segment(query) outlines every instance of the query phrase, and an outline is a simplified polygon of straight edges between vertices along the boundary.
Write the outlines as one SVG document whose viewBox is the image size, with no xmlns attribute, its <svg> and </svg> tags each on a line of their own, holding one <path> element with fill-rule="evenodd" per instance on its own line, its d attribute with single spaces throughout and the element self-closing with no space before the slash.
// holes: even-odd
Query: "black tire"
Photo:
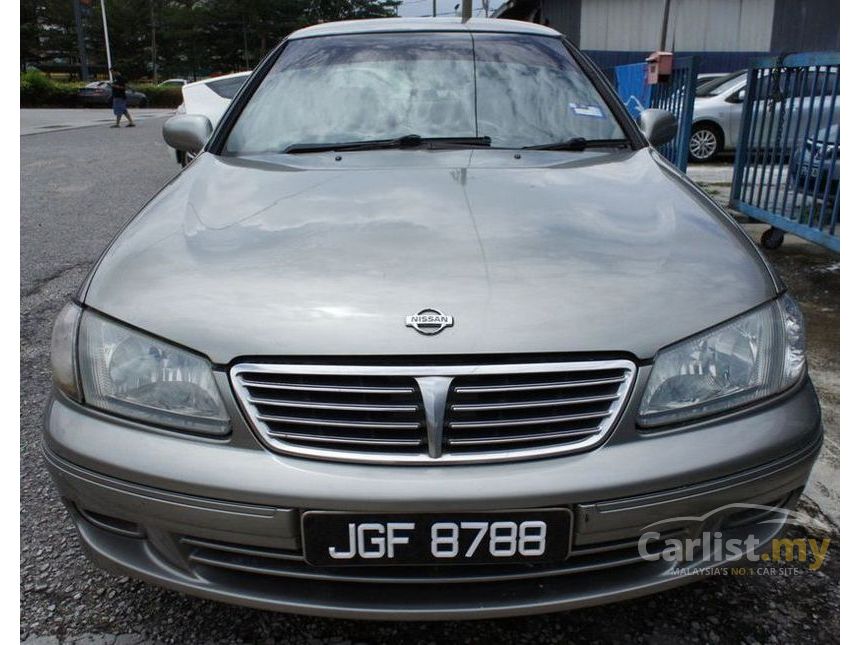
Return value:
<svg viewBox="0 0 860 645">
<path fill-rule="evenodd" d="M 139 108 L 147 108 L 148 106 L 148 99 L 146 98 L 142 98 L 144 99 L 141 99 L 138 105 Z"/>
<path fill-rule="evenodd" d="M 770 227 L 762 233 L 760 240 L 761 246 L 766 249 L 773 250 L 777 249 L 784 243 L 784 233 L 782 230 L 772 227 Z"/>
<path fill-rule="evenodd" d="M 721 130 L 716 126 L 706 123 L 694 125 L 691 134 L 689 144 L 689 160 L 698 163 L 705 163 L 713 161 L 723 150 L 724 140 Z"/>
</svg>

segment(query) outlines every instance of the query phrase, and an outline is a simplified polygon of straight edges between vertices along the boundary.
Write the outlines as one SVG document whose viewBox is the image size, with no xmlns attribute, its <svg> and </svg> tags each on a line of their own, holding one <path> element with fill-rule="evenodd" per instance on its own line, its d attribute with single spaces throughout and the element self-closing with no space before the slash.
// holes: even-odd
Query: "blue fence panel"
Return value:
<svg viewBox="0 0 860 645">
<path fill-rule="evenodd" d="M 652 86 L 647 83 L 647 63 L 636 63 L 632 64 L 619 66 L 614 68 L 615 86 L 618 94 L 628 111 L 636 119 L 642 111 L 650 106 Z"/>
<path fill-rule="evenodd" d="M 675 138 L 671 142 L 659 147 L 659 151 L 678 168 L 682 171 L 686 171 L 695 97 L 697 70 L 697 59 L 692 57 L 674 59 L 670 81 L 652 86 L 650 107 L 662 109 L 674 113 L 678 120 L 678 130 Z"/>
<path fill-rule="evenodd" d="M 649 86 L 646 82 L 646 63 L 639 63 L 615 67 L 615 87 L 622 101 L 635 119 L 644 108 L 657 108 L 670 111 L 677 117 L 679 125 L 678 131 L 673 141 L 658 148 L 661 153 L 680 170 L 685 171 L 687 166 L 689 140 L 691 131 L 695 96 L 697 69 L 697 59 L 692 57 L 674 59 L 672 73 L 669 82 Z"/>
<path fill-rule="evenodd" d="M 772 225 L 762 238 L 763 245 L 774 248 L 782 242 L 783 232 L 790 232 L 839 252 L 839 198 L 840 152 L 839 123 L 840 69 L 839 53 L 807 53 L 754 59 L 748 71 L 740 138 L 737 147 L 730 205 L 742 213 Z"/>
</svg>

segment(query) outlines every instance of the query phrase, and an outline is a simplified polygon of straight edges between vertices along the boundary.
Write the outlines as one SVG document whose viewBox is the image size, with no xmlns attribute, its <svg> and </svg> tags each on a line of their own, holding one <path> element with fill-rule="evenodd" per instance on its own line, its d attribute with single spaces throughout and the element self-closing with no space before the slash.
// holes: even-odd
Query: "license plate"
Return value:
<svg viewBox="0 0 860 645">
<path fill-rule="evenodd" d="M 379 514 L 309 511 L 302 515 L 302 530 L 305 559 L 309 564 L 321 566 L 437 564 L 501 564 L 531 562 L 560 562 L 568 556 L 571 541 L 572 513 L 567 509 L 543 509 L 531 511 L 497 511 L 466 513 L 426 514 Z"/>
</svg>

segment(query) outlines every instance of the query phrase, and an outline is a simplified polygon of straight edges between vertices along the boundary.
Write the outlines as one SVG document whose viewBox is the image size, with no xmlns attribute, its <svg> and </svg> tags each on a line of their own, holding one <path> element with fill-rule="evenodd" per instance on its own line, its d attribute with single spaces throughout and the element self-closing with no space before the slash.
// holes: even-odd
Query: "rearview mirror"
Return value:
<svg viewBox="0 0 860 645">
<path fill-rule="evenodd" d="M 207 117 L 201 115 L 184 114 L 171 117 L 164 123 L 162 135 L 165 141 L 170 147 L 183 152 L 199 153 L 205 145 L 213 130 L 212 124 Z"/>
<path fill-rule="evenodd" d="M 668 111 L 659 109 L 648 109 L 641 112 L 638 118 L 638 124 L 640 129 L 651 144 L 656 147 L 672 141 L 677 134 L 678 126 L 677 119 L 674 114 Z"/>
</svg>

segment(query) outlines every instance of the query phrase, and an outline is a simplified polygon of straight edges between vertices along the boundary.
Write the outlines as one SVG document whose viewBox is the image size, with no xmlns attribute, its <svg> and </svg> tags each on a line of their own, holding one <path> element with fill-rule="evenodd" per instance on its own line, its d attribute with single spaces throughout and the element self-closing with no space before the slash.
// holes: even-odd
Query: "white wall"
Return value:
<svg viewBox="0 0 860 645">
<path fill-rule="evenodd" d="M 769 51 L 775 0 L 672 0 L 667 33 L 667 49 L 679 51 Z M 581 0 L 580 47 L 586 50 L 654 51 L 659 46 L 664 0 Z"/>
</svg>

